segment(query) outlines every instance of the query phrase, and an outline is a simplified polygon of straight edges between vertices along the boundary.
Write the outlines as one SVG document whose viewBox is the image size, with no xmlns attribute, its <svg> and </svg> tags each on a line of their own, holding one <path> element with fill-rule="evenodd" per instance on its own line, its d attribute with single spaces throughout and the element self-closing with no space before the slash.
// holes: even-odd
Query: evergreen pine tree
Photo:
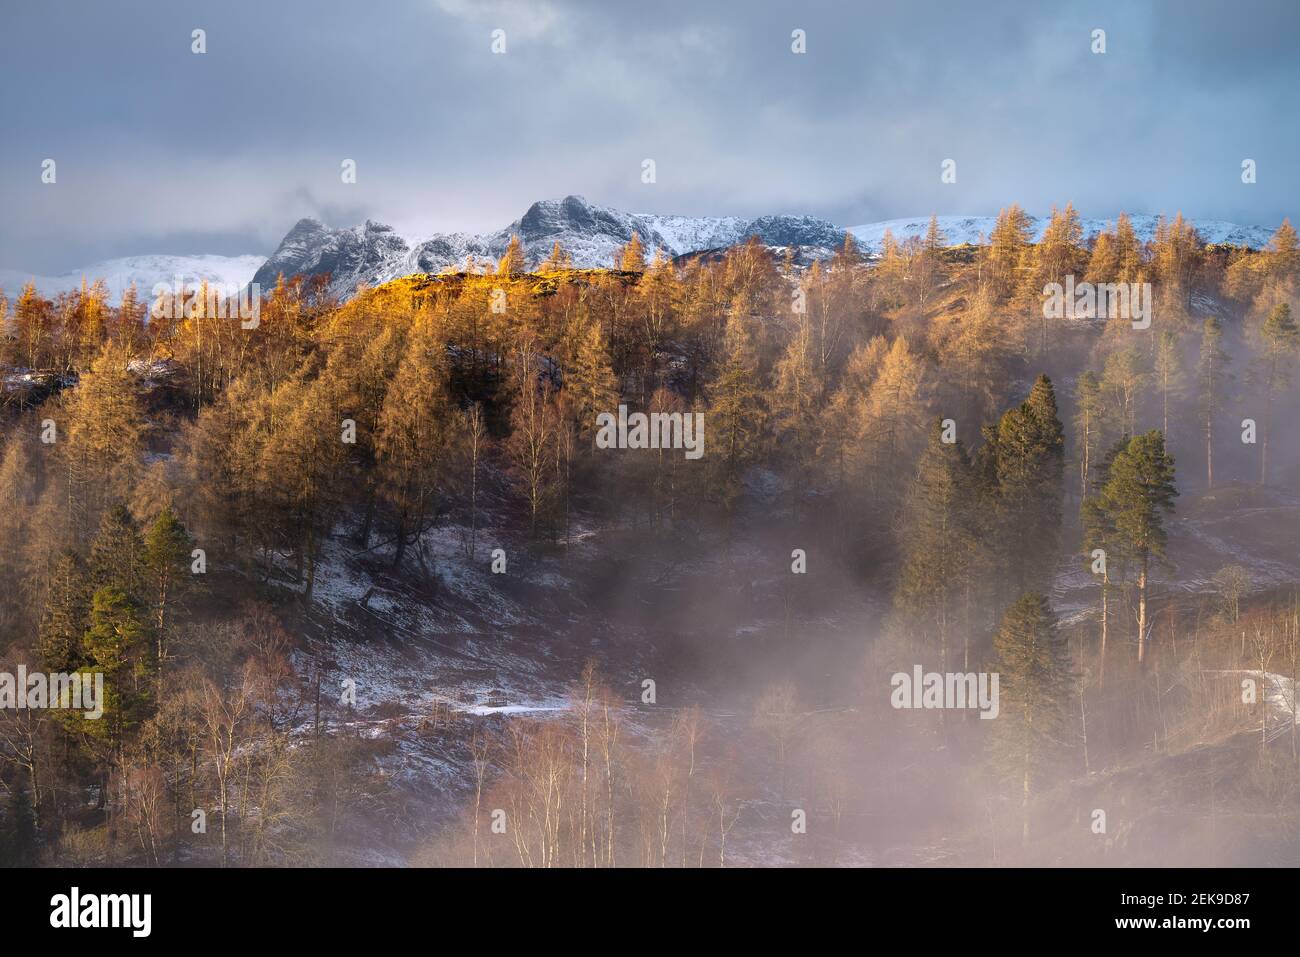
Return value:
<svg viewBox="0 0 1300 957">
<path fill-rule="evenodd" d="M 71 550 L 65 550 L 55 561 L 52 569 L 37 638 L 37 649 L 45 666 L 53 672 L 72 672 L 81 664 L 81 639 L 87 626 L 91 592 L 89 571 L 79 555 Z"/>
<path fill-rule="evenodd" d="M 103 715 L 98 720 L 85 721 L 80 712 L 69 712 L 65 720 L 105 746 L 114 756 L 118 755 L 129 734 L 148 716 L 152 705 L 151 682 L 154 666 L 150 631 L 144 608 L 119 588 L 109 585 L 97 589 L 92 597 L 89 625 L 82 641 L 86 663 L 79 671 L 89 679 L 97 674 L 103 674 Z"/>
<path fill-rule="evenodd" d="M 1055 567 L 1060 537 L 1064 465 L 1064 438 L 1051 381 L 1046 375 L 1039 375 L 1025 403 L 1004 413 L 997 427 L 995 447 L 997 484 L 1007 586 L 1022 592 L 1048 583 Z"/>
<path fill-rule="evenodd" d="M 941 671 L 948 672 L 954 651 L 953 640 L 958 631 L 962 636 L 961 669 L 969 668 L 971 627 L 970 600 L 979 549 L 979 529 L 970 460 L 960 441 L 944 443 L 942 423 L 937 423 L 917 466 L 916 477 L 907 494 L 899 523 L 900 572 L 895 591 L 895 605 L 906 617 L 912 632 L 922 634 L 922 644 L 937 649 Z"/>
<path fill-rule="evenodd" d="M 31 798 L 26 788 L 16 783 L 10 787 L 3 814 L 0 818 L 0 867 L 28 867 L 35 865 L 39 848 L 39 838 Z"/>
<path fill-rule="evenodd" d="M 137 601 L 144 597 L 145 555 L 143 542 L 138 525 L 128 509 L 119 502 L 110 506 L 104 513 L 96 536 L 90 548 L 90 576 L 92 587 L 113 586 Z"/>
<path fill-rule="evenodd" d="M 159 681 L 167 658 L 166 647 L 172 623 L 193 579 L 190 567 L 193 540 L 169 504 L 157 517 L 145 536 L 143 559 L 147 581 L 147 592 L 153 608 L 153 628 L 155 635 Z"/>
<path fill-rule="evenodd" d="M 1111 460 L 1107 479 L 1100 492 L 1100 507 L 1106 512 L 1106 520 L 1114 529 L 1114 537 L 1136 566 L 1138 591 L 1138 662 L 1143 664 L 1149 637 L 1147 602 L 1151 562 L 1165 560 L 1167 535 L 1164 525 L 1164 514 L 1172 512 L 1176 495 L 1174 460 L 1166 451 L 1162 432 L 1153 430 L 1132 438 Z"/>
<path fill-rule="evenodd" d="M 1036 592 L 1026 593 L 1007 609 L 994 639 L 999 686 L 1000 710 L 993 732 L 994 757 L 1019 790 L 1023 843 L 1029 842 L 1029 800 L 1042 776 L 1056 761 L 1062 750 L 1071 690 L 1068 653 L 1058 633 L 1057 622 L 1046 597 Z"/>
</svg>

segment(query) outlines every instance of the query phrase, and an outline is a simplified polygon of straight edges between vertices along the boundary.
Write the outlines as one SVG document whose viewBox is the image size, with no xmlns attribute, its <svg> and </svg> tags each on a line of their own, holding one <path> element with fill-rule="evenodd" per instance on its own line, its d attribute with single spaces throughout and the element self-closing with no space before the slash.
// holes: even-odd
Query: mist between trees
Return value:
<svg viewBox="0 0 1300 957">
<path fill-rule="evenodd" d="M 1180 216 L 1141 244 L 1124 218 L 1087 245 L 1068 205 L 1034 245 L 1020 208 L 1005 209 L 986 245 L 950 247 L 939 230 L 864 258 L 851 241 L 821 261 L 755 242 L 675 261 L 632 240 L 609 269 L 573 269 L 560 246 L 533 272 L 516 240 L 499 264 L 397 280 L 338 303 L 327 296 L 328 277 L 284 277 L 263 299 L 256 328 L 203 314 L 151 317 L 132 291 L 112 305 L 96 282 L 48 301 L 30 286 L 3 300 L 4 442 L 0 454 L 0 666 L 105 674 L 104 719 L 91 723 L 49 712 L 0 712 L 3 856 L 13 864 L 400 862 L 473 866 L 724 866 L 735 863 L 1294 863 L 1297 857 L 1295 682 L 1300 653 L 1295 586 L 1251 577 L 1276 558 L 1268 541 L 1244 541 L 1238 562 L 1192 574 L 1209 559 L 1180 524 L 1259 514 L 1296 517 L 1295 302 L 1300 255 L 1287 222 L 1265 251 L 1206 246 Z M 565 702 L 541 716 L 485 715 L 409 689 L 377 700 L 345 665 L 349 643 L 420 638 L 373 622 L 372 595 L 435 614 L 469 605 L 468 581 L 533 601 L 549 639 L 524 656 Z M 999 716 L 890 708 L 890 674 L 924 670 L 1000 675 Z M 620 411 L 703 416 L 709 439 L 698 461 L 668 448 L 597 448 L 598 420 Z M 1044 291 L 1079 284 L 1151 284 L 1150 321 L 1050 317 Z M 445 769 L 414 786 L 393 768 L 413 740 Z M 370 587 L 346 614 L 333 594 L 341 568 Z M 543 583 L 551 571 L 588 584 L 568 605 Z M 488 631 L 512 627 L 487 605 L 476 610 Z M 641 696 L 645 676 L 657 676 L 659 699 Z M 353 679 L 365 706 L 338 690 Z"/>
</svg>

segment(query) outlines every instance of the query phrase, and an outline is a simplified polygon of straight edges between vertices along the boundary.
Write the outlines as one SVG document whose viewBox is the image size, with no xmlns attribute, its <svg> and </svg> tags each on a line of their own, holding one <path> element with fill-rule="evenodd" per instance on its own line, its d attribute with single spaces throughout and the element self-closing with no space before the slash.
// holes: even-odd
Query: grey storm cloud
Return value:
<svg viewBox="0 0 1300 957">
<path fill-rule="evenodd" d="M 498 229 L 536 199 L 572 194 L 633 211 L 722 215 L 804 212 L 848 224 L 919 214 L 985 214 L 1016 201 L 1037 214 L 1070 200 L 1088 216 L 1163 212 L 1270 225 L 1300 209 L 1295 172 L 1298 6 L 1290 2 L 1051 3 L 1035 2 L 766 3 L 749 0 L 638 3 L 571 0 L 351 0 L 67 1 L 7 5 L 0 45 L 0 266 L 49 272 L 135 252 L 267 253 L 298 217 L 312 215 L 339 226 L 374 217 L 411 232 Z M 1246 157 L 1258 162 L 1258 183 L 1242 185 L 1239 166 Z M 55 186 L 39 181 L 44 158 L 58 162 Z M 207 54 L 191 54 L 191 32 L 206 30 Z M 957 183 L 940 183 L 940 163 L 956 160 Z M 1090 34 L 1104 28 L 1108 52 L 1092 54 Z M 356 185 L 339 180 L 344 159 L 357 162 Z M 641 183 L 641 162 L 655 159 L 657 183 Z M 806 31 L 807 54 L 790 52 L 794 29 Z M 507 54 L 490 51 L 494 29 L 505 30 Z"/>
</svg>

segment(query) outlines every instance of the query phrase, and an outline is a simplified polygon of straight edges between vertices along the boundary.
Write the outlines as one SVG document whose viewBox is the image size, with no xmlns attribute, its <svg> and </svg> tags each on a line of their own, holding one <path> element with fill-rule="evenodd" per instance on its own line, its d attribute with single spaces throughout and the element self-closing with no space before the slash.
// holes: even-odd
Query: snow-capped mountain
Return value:
<svg viewBox="0 0 1300 957">
<path fill-rule="evenodd" d="M 578 196 L 535 202 L 520 219 L 498 231 L 477 236 L 463 233 L 440 234 L 420 241 L 406 240 L 387 226 L 372 222 L 345 229 L 331 229 L 315 219 L 300 219 L 253 278 L 265 290 L 272 286 L 279 275 L 331 273 L 331 292 L 345 299 L 362 283 L 373 285 L 404 275 L 462 269 L 471 256 L 481 265 L 501 258 L 512 235 L 519 235 L 530 266 L 545 260 L 558 240 L 578 267 L 612 266 L 619 250 L 636 233 L 649 251 L 660 248 L 670 257 L 733 245 L 755 234 L 765 245 L 807 247 L 813 254 L 830 252 L 843 242 L 844 230 L 828 222 L 810 217 L 766 216 L 751 220 L 734 217 L 719 218 L 634 214 L 590 203 Z"/>
<path fill-rule="evenodd" d="M 343 299 L 353 294 L 358 284 L 375 285 L 404 275 L 463 269 L 470 256 L 482 267 L 502 257 L 512 234 L 521 237 L 530 266 L 545 260 L 558 240 L 579 267 L 612 266 L 618 251 L 636 232 L 649 251 L 659 247 L 672 257 L 726 247 L 755 236 L 771 247 L 799 247 L 804 260 L 826 257 L 842 244 L 845 229 L 812 217 L 766 216 L 751 220 L 735 217 L 697 217 L 628 213 L 571 196 L 534 203 L 520 219 L 498 231 L 480 235 L 451 232 L 416 241 L 399 236 L 388 226 L 371 222 L 346 229 L 331 229 L 313 218 L 299 221 L 253 278 L 267 290 L 279 275 L 332 273 L 331 291 Z M 929 216 L 847 227 L 867 255 L 878 252 L 887 228 L 899 242 L 926 233 Z M 1266 246 L 1274 228 L 1201 220 L 1195 224 L 1207 243 L 1225 243 L 1258 249 Z M 940 216 L 939 224 L 950 245 L 985 242 L 994 227 L 995 217 Z M 1139 239 L 1154 239 L 1159 217 L 1137 214 L 1130 218 Z M 1112 220 L 1088 219 L 1082 221 L 1085 240 L 1114 225 Z M 1047 217 L 1030 217 L 1036 240 L 1047 226 Z"/>
<path fill-rule="evenodd" d="M 930 216 L 899 219 L 847 227 L 863 251 L 873 254 L 879 252 L 887 229 L 899 243 L 910 237 L 923 237 L 928 229 Z M 1266 246 L 1276 227 L 1248 226 L 1213 220 L 1197 220 L 1194 224 L 1206 244 L 1227 244 L 1256 249 Z M 996 216 L 937 216 L 937 223 L 948 245 L 981 244 L 986 242 L 996 223 Z M 1130 220 L 1139 241 L 1153 241 L 1160 217 L 1148 215 L 1131 215 Z M 1083 238 L 1086 242 L 1102 231 L 1113 229 L 1114 220 L 1094 219 L 1081 219 Z M 1034 242 L 1040 239 L 1048 223 L 1048 217 L 1029 217 L 1032 225 Z"/>
<path fill-rule="evenodd" d="M 570 197 L 536 202 L 515 222 L 495 232 L 481 234 L 445 233 L 422 239 L 405 238 L 386 225 L 372 221 L 336 230 L 313 218 L 299 220 L 271 256 L 134 256 L 105 262 L 55 276 L 34 276 L 17 271 L 0 271 L 0 289 L 13 298 L 30 279 L 46 296 L 74 289 L 85 280 L 104 279 L 114 300 L 133 282 L 141 298 L 147 298 L 156 283 L 172 283 L 178 275 L 191 285 L 203 280 L 232 289 L 256 280 L 266 292 L 280 276 L 331 274 L 330 291 L 343 300 L 353 295 L 359 284 L 376 285 L 405 275 L 463 269 L 471 256 L 482 268 L 502 257 L 512 234 L 520 236 L 530 266 L 543 262 L 558 240 L 578 267 L 613 266 L 618 251 L 636 232 L 649 251 L 659 248 L 672 257 L 729 247 L 754 236 L 771 248 L 799 247 L 801 262 L 830 256 L 842 243 L 846 229 L 813 217 L 778 215 L 753 219 L 629 213 Z M 866 255 L 879 252 L 886 229 L 900 242 L 927 232 L 928 215 L 846 227 Z M 1204 241 L 1261 249 L 1267 244 L 1275 228 L 1214 221 L 1194 222 Z M 949 245 L 985 243 L 996 222 L 992 216 L 940 216 L 937 221 Z M 1154 239 L 1159 217 L 1137 214 L 1130 218 L 1140 240 Z M 1083 219 L 1084 239 L 1113 226 L 1113 220 Z M 1031 217 L 1035 240 L 1047 226 L 1047 217 Z"/>
<path fill-rule="evenodd" d="M 48 297 L 80 288 L 82 282 L 104 281 L 108 291 L 109 301 L 115 304 L 125 289 L 134 283 L 140 301 L 148 301 L 155 285 L 160 283 L 173 284 L 179 275 L 187 285 L 194 285 L 204 280 L 225 290 L 240 289 L 248 283 L 265 260 L 260 255 L 221 256 L 213 255 L 179 256 L 160 254 L 128 257 L 110 260 L 54 276 L 43 276 L 11 270 L 0 270 L 0 287 L 10 299 L 15 298 L 28 282 L 32 282 L 41 293 Z"/>
</svg>

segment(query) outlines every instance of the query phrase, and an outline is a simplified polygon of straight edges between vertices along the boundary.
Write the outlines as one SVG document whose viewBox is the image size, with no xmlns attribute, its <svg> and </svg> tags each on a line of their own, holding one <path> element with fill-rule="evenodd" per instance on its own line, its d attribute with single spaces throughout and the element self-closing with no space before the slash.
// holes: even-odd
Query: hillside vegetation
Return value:
<svg viewBox="0 0 1300 957">
<path fill-rule="evenodd" d="M 0 414 L 0 671 L 102 672 L 108 692 L 102 720 L 62 711 L 0 710 L 0 853 L 13 863 L 412 863 L 543 866 L 724 866 L 730 863 L 1297 862 L 1295 685 L 1300 655 L 1293 535 L 1237 537 L 1236 527 L 1299 528 L 1294 319 L 1300 252 L 1287 222 L 1264 251 L 1207 245 L 1180 216 L 1140 243 L 1125 218 L 1085 244 L 1073 209 L 1057 210 L 1036 244 L 1023 211 L 1009 208 L 985 245 L 951 247 L 939 229 L 864 257 L 849 236 L 834 258 L 804 268 L 796 251 L 746 242 L 717 255 L 675 259 L 634 239 L 607 268 L 576 269 L 558 244 L 533 271 L 517 238 L 491 270 L 407 276 L 335 301 L 328 276 L 279 278 L 250 320 L 211 315 L 201 288 L 194 308 L 154 316 L 132 290 L 111 304 L 98 284 L 48 300 L 30 286 L 0 298 L 5 386 Z M 891 674 L 924 671 L 1000 674 L 999 717 L 891 707 Z M 703 414 L 703 449 L 602 447 L 598 416 L 626 413 Z M 1134 289 L 1133 314 L 1052 313 L 1049 289 L 1090 283 Z"/>
</svg>

